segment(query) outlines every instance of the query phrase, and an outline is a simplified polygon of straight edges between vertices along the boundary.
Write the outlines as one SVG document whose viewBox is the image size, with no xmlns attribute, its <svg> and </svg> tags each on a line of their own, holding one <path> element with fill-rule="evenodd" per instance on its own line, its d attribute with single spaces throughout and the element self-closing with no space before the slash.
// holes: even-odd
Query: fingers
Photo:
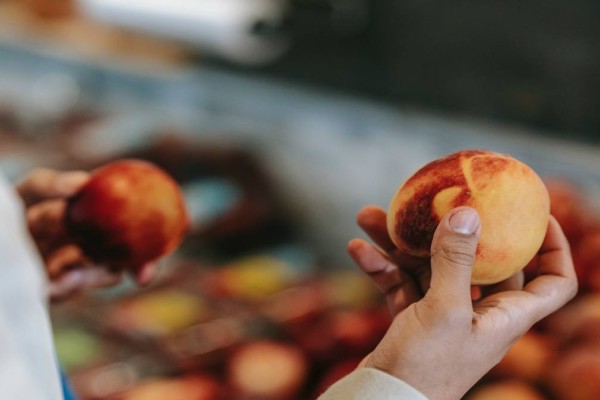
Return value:
<svg viewBox="0 0 600 400">
<path fill-rule="evenodd" d="M 62 172 L 46 169 L 38 169 L 28 176 L 20 183 L 16 187 L 17 191 L 27 207 L 45 200 L 70 197 L 78 191 L 89 179 L 89 174 L 81 171 L 67 172 Z"/>
<path fill-rule="evenodd" d="M 85 265 L 87 261 L 80 248 L 74 245 L 67 245 L 53 252 L 48 258 L 46 262 L 46 268 L 50 279 L 54 280 L 61 276 L 65 270 L 73 269 Z"/>
<path fill-rule="evenodd" d="M 386 214 L 384 210 L 377 206 L 369 205 L 362 208 L 357 215 L 357 223 L 361 228 L 374 242 L 378 246 L 382 249 L 387 252 L 393 251 L 396 247 L 390 238 L 387 229 Z"/>
<path fill-rule="evenodd" d="M 353 239 L 348 245 L 348 252 L 364 273 L 368 275 L 379 290 L 388 296 L 388 302 L 393 313 L 396 314 L 421 298 L 421 294 L 413 279 L 391 262 L 387 257 L 374 247 L 360 239 Z"/>
<path fill-rule="evenodd" d="M 436 302 L 436 306 L 441 309 L 454 308 L 472 309 L 471 296 L 471 287 L 470 283 L 473 264 L 475 259 L 480 230 L 480 222 L 478 214 L 474 209 L 466 207 L 460 207 L 449 212 L 442 220 L 438 226 L 433 239 L 431 250 L 431 286 L 426 296 Z"/>
<path fill-rule="evenodd" d="M 56 302 L 67 298 L 83 290 L 93 288 L 109 287 L 117 284 L 122 280 L 123 274 L 110 272 L 106 268 L 100 267 L 89 267 L 72 270 L 66 273 L 58 279 L 49 282 L 49 296 L 52 301 Z"/>
<path fill-rule="evenodd" d="M 40 252 L 45 259 L 56 250 L 69 242 L 68 237 L 63 220 L 66 206 L 65 202 L 60 200 L 50 200 L 31 206 L 27 211 L 27 219 L 30 232 L 37 245 Z"/>
<path fill-rule="evenodd" d="M 85 263 L 85 259 L 77 258 L 77 254 L 81 254 L 79 250 L 74 246 L 67 246 L 59 251 L 51 258 L 51 262 L 56 263 L 55 269 L 59 270 L 60 274 L 48 282 L 50 301 L 56 302 L 64 300 L 80 292 L 90 289 L 97 288 L 110 287 L 116 285 L 122 281 L 124 274 L 121 269 L 112 269 L 107 266 L 93 266 Z M 147 286 L 156 276 L 157 270 L 155 264 L 148 264 L 138 270 L 134 278 L 140 286 Z"/>
<path fill-rule="evenodd" d="M 69 172 L 62 172 L 46 169 L 40 169 L 32 173 L 17 185 L 16 189 L 27 207 L 27 217 L 30 231 L 47 265 L 48 273 L 51 278 L 50 287 L 51 298 L 55 300 L 67 297 L 80 290 L 88 288 L 110 286 L 119 282 L 122 278 L 121 268 L 112 268 L 108 266 L 89 267 L 89 262 L 83 254 L 81 249 L 73 245 L 64 225 L 64 216 L 66 205 L 65 199 L 77 193 L 89 180 L 89 174 L 81 171 Z M 152 265 L 141 267 L 134 277 L 139 285 L 146 285 L 156 276 L 156 268 Z"/>
<path fill-rule="evenodd" d="M 524 273 L 521 271 L 507 279 L 503 281 L 493 285 L 481 287 L 481 291 L 483 296 L 489 296 L 493 294 L 507 291 L 511 291 L 522 290 L 524 283 Z"/>
<path fill-rule="evenodd" d="M 145 265 L 138 269 L 134 275 L 134 278 L 139 286 L 143 287 L 148 285 L 155 279 L 158 272 L 158 267 L 154 264 L 150 263 Z"/>
<path fill-rule="evenodd" d="M 487 313 L 492 316 L 500 313 L 509 316 L 510 323 L 504 328 L 514 335 L 522 334 L 537 322 L 561 307 L 576 295 L 577 287 L 577 282 L 568 242 L 556 220 L 551 216 L 545 239 L 537 256 L 538 276 L 526 285 L 523 291 L 517 291 L 497 293 L 484 299 L 481 306 L 482 311 L 495 310 L 495 313 Z M 496 306 L 502 304 L 501 309 Z"/>
<path fill-rule="evenodd" d="M 426 290 L 429 284 L 429 265 L 426 259 L 409 255 L 399 250 L 392 241 L 387 230 L 386 212 L 378 206 L 370 205 L 362 208 L 357 215 L 357 223 L 361 228 L 373 241 L 373 242 L 385 252 L 389 254 L 397 265 L 401 265 L 404 269 L 408 271 L 423 283 L 422 289 Z"/>
<path fill-rule="evenodd" d="M 57 280 L 49 281 L 48 285 L 49 297 L 52 302 L 60 301 L 72 295 L 80 290 L 85 279 L 81 270 L 74 270 Z"/>
<path fill-rule="evenodd" d="M 64 199 L 76 193 L 89 180 L 89 175 L 84 172 L 61 172 L 45 169 L 35 171 L 23 180 L 16 188 L 27 207 L 27 218 L 30 231 L 44 259 L 64 245 L 69 243 L 63 220 L 66 206 Z"/>
<path fill-rule="evenodd" d="M 526 285 L 524 289 L 527 292 L 533 294 L 536 298 L 535 306 L 539 313 L 537 317 L 542 318 L 558 309 L 567 302 L 574 297 L 577 291 L 577 281 L 569 244 L 560 226 L 554 217 L 551 215 L 545 239 L 538 254 L 538 276 Z"/>
</svg>

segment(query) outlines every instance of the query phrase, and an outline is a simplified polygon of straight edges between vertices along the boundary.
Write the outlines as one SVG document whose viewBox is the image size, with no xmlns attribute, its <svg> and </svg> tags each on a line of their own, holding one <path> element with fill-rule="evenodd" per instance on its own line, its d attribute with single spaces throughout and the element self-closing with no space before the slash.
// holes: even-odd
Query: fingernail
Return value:
<svg viewBox="0 0 600 400">
<path fill-rule="evenodd" d="M 73 270 L 75 271 L 68 272 L 66 276 L 63 278 L 63 282 L 65 285 L 69 287 L 73 287 L 78 286 L 83 284 L 85 280 L 85 276 L 83 272 L 79 270 Z"/>
<path fill-rule="evenodd" d="M 449 222 L 451 228 L 454 232 L 459 233 L 465 235 L 470 235 L 474 233 L 477 229 L 479 225 L 479 218 L 478 213 L 471 209 L 465 209 L 457 212 L 450 217 Z"/>
<path fill-rule="evenodd" d="M 145 265 L 139 269 L 139 273 L 137 277 L 138 284 L 143 287 L 144 286 L 148 285 L 153 279 L 156 273 L 156 266 L 153 264 L 147 264 Z"/>
</svg>

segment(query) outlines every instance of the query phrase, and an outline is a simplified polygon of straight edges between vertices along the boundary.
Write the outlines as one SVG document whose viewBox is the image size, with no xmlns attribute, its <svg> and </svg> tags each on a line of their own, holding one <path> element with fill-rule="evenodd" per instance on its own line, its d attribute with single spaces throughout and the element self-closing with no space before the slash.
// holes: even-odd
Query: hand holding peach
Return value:
<svg viewBox="0 0 600 400">
<path fill-rule="evenodd" d="M 30 174 L 17 185 L 16 189 L 23 201 L 30 234 L 45 264 L 47 273 L 49 277 L 48 285 L 50 300 L 55 301 L 64 299 L 81 290 L 92 288 L 111 286 L 119 283 L 122 278 L 122 274 L 113 272 L 110 266 L 97 266 L 90 263 L 78 246 L 74 244 L 65 227 L 64 220 L 67 199 L 79 190 L 89 179 L 89 174 L 81 171 L 67 172 L 62 172 L 46 169 L 37 169 Z M 143 273 L 148 275 L 149 270 Z"/>
<path fill-rule="evenodd" d="M 87 251 L 88 245 L 85 234 L 77 230 L 77 222 L 67 216 L 72 210 L 68 203 L 75 203 L 74 197 L 87 193 L 85 197 L 87 204 L 78 206 L 77 217 L 82 217 L 83 213 L 82 209 L 92 203 L 89 194 L 90 187 L 97 187 L 98 177 L 97 171 L 92 175 L 82 171 L 68 172 L 61 172 L 45 169 L 39 169 L 27 176 L 16 188 L 24 203 L 30 232 L 45 264 L 49 277 L 49 292 L 52 300 L 60 300 L 82 289 L 116 285 L 122 278 L 124 270 L 130 270 L 141 284 L 149 282 L 154 276 L 153 259 L 145 259 L 143 263 L 138 259 L 94 257 L 95 253 Z M 119 221 L 127 221 L 128 217 L 121 214 L 124 210 L 117 207 L 106 214 L 94 216 L 108 223 L 120 215 Z M 131 184 L 123 193 L 136 198 L 141 196 L 151 199 L 150 192 L 137 190 Z M 157 250 L 168 251 L 179 242 L 180 234 L 177 230 L 172 246 L 155 246 Z M 132 177 L 122 170 L 121 183 L 125 182 Z M 112 238 L 122 237 L 123 232 L 119 231 Z M 181 225 L 185 226 L 188 220 L 181 216 L 180 221 L 185 221 Z M 100 248 L 103 243 L 95 242 L 96 248 Z M 172 185 L 170 178 L 163 178 Z M 104 201 L 99 195 L 95 200 Z M 141 211 L 152 210 L 151 206 Z M 156 188 L 161 189 L 160 180 Z M 109 251 L 108 255 L 115 255 Z M 178 228 L 182 231 L 186 228 Z"/>
<path fill-rule="evenodd" d="M 481 219 L 474 209 L 467 207 L 452 209 L 443 216 L 432 238 L 430 268 L 427 260 L 407 255 L 395 247 L 386 232 L 386 216 L 383 210 L 368 206 L 359 213 L 358 222 L 380 248 L 375 247 L 359 239 L 349 242 L 349 252 L 361 268 L 386 295 L 393 312 L 398 313 L 386 335 L 372 353 L 363 360 L 361 366 L 379 369 L 403 380 L 432 400 L 460 399 L 479 379 L 501 360 L 512 344 L 536 322 L 562 306 L 576 294 L 577 283 L 567 240 L 555 219 L 551 217 L 544 241 L 533 262 L 537 265 L 538 276 L 521 290 L 518 282 L 510 280 L 488 289 L 482 299 L 472 303 L 470 287 L 472 271 L 476 258 L 481 229 Z M 428 269 L 431 274 L 430 283 L 427 273 Z"/>
<path fill-rule="evenodd" d="M 110 163 L 92 172 L 90 179 L 76 194 L 69 199 L 65 215 L 65 223 L 68 231 L 89 257 L 97 263 L 109 263 L 122 269 L 131 269 L 135 271 L 175 250 L 182 240 L 188 228 L 189 223 L 182 193 L 177 183 L 161 169 L 151 163 L 139 160 L 123 160 Z"/>
</svg>

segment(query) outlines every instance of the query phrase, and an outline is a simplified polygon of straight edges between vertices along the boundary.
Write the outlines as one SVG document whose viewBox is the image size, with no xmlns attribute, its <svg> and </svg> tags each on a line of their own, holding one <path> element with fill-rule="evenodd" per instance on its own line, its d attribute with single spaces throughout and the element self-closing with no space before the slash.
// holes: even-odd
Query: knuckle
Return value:
<svg viewBox="0 0 600 400">
<path fill-rule="evenodd" d="M 426 297 L 422 302 L 425 309 L 423 313 L 425 315 L 430 315 L 433 325 L 439 328 L 465 329 L 472 327 L 473 318 L 473 314 L 471 310 L 450 305 L 446 306 L 436 298 Z"/>
<path fill-rule="evenodd" d="M 43 168 L 36 168 L 30 173 L 17 183 L 16 187 L 18 191 L 31 195 L 36 192 L 50 180 L 52 180 L 55 175 L 55 171 L 49 169 Z"/>
<path fill-rule="evenodd" d="M 52 170 L 47 168 L 36 168 L 26 177 L 26 181 L 35 182 L 42 181 L 54 176 L 56 172 Z"/>
<path fill-rule="evenodd" d="M 567 287 L 566 292 L 568 295 L 568 300 L 570 300 L 574 298 L 577 294 L 579 289 L 579 286 L 578 281 L 576 277 L 574 277 L 567 280 Z"/>
<path fill-rule="evenodd" d="M 548 297 L 553 297 L 555 301 L 559 301 L 561 306 L 565 304 L 574 298 L 577 294 L 579 289 L 579 285 L 578 280 L 576 276 L 566 276 L 561 279 L 556 281 L 558 286 L 559 290 L 555 291 L 550 294 L 547 294 Z"/>
</svg>

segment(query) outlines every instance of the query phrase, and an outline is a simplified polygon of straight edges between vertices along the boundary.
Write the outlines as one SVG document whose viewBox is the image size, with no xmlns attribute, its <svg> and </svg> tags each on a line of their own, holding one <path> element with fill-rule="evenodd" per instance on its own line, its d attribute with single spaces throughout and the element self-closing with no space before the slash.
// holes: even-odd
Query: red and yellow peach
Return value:
<svg viewBox="0 0 600 400">
<path fill-rule="evenodd" d="M 180 243 L 188 227 L 188 218 L 183 196 L 177 183 L 161 169 L 148 162 L 136 160 L 123 160 L 108 164 L 94 171 L 90 179 L 79 192 L 69 199 L 65 217 L 65 224 L 69 233 L 81 247 L 86 255 L 96 262 L 136 269 L 173 251 Z"/>
<path fill-rule="evenodd" d="M 394 196 L 389 207 L 387 223 L 390 236 L 397 247 L 408 254 L 428 258 L 434 233 L 443 216 L 453 208 L 461 206 L 471 206 L 479 212 L 481 223 L 481 234 L 472 276 L 472 285 L 497 283 L 511 276 L 525 267 L 538 251 L 544 239 L 548 224 L 550 205 L 548 191 L 539 176 L 528 166 L 510 156 L 483 150 L 464 150 L 436 160 L 424 166 L 403 183 Z"/>
</svg>

